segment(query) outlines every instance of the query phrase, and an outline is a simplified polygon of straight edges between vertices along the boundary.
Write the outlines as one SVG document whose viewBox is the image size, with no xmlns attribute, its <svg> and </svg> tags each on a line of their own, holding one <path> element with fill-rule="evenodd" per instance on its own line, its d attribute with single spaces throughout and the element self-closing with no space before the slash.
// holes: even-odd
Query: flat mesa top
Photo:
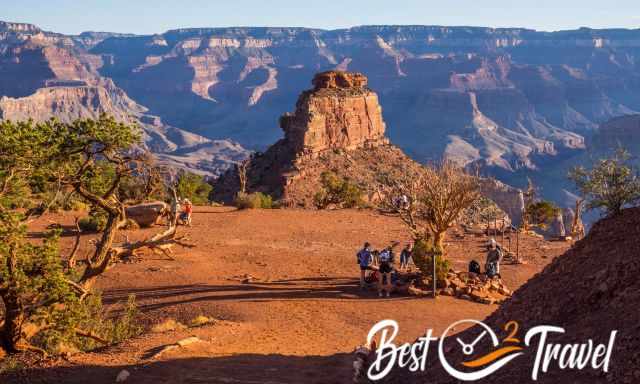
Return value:
<svg viewBox="0 0 640 384">
<path fill-rule="evenodd" d="M 316 91 L 323 89 L 351 89 L 355 88 L 362 89 L 366 88 L 368 81 L 367 77 L 361 73 L 355 72 L 333 71 L 325 71 L 327 72 L 322 72 L 315 75 L 312 81 L 313 86 Z"/>
</svg>

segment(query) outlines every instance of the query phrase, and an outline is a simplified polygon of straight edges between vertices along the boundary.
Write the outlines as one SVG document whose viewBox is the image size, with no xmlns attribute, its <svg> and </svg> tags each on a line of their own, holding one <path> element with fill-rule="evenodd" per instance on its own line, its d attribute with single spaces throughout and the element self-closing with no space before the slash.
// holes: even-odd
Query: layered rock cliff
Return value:
<svg viewBox="0 0 640 384">
<path fill-rule="evenodd" d="M 515 28 L 506 29 L 422 26 L 371 26 L 330 31 L 299 28 L 215 28 L 174 30 L 161 35 L 132 38 L 114 37 L 96 45 L 91 52 L 111 59 L 99 70 L 103 75 L 110 76 L 134 99 L 168 122 L 212 138 L 232 138 L 249 147 L 261 149 L 283 137 L 274 120 L 296 100 L 298 91 L 318 71 L 333 69 L 356 71 L 366 74 L 385 108 L 384 115 L 390 139 L 416 160 L 427 161 L 445 156 L 472 167 L 479 166 L 508 184 L 526 185 L 526 176 L 538 178 L 543 194 L 549 198 L 562 197 L 563 191 L 544 179 L 556 164 L 584 149 L 588 140 L 600 124 L 614 117 L 640 110 L 639 61 L 640 32 L 632 30 L 598 30 L 584 29 L 551 33 Z"/>
<path fill-rule="evenodd" d="M 599 125 L 611 119 L 640 111 L 640 49 L 640 30 L 613 29 L 605 30 L 582 29 L 549 33 L 517 28 L 483 28 L 428 26 L 369 26 L 329 31 L 303 28 L 198 28 L 174 30 L 155 35 L 143 36 L 88 32 L 74 37 L 43 31 L 31 24 L 0 23 L 0 97 L 18 98 L 31 96 L 42 88 L 57 86 L 94 86 L 107 77 L 132 100 L 166 123 L 212 139 L 231 139 L 259 151 L 284 136 L 274 121 L 295 102 L 299 91 L 316 72 L 333 69 L 363 72 L 380 96 L 390 139 L 415 159 L 422 161 L 446 156 L 468 166 L 478 166 L 509 184 L 525 185 L 527 177 L 538 178 L 545 196 L 555 198 L 564 192 L 554 183 L 544 183 L 548 173 L 560 173 L 555 165 L 587 148 Z"/>
<path fill-rule="evenodd" d="M 285 136 L 273 145 L 263 154 L 259 153 L 253 156 L 247 167 L 247 192 L 257 191 L 269 194 L 291 206 L 312 207 L 314 195 L 320 190 L 320 175 L 327 170 L 333 172 L 339 177 L 348 179 L 359 186 L 371 200 L 378 188 L 381 176 L 398 177 L 418 171 L 421 166 L 409 158 L 399 149 L 391 145 L 385 135 L 385 124 L 382 117 L 382 111 L 376 93 L 367 88 L 367 78 L 359 73 L 331 71 L 317 74 L 312 81 L 314 88 L 302 93 L 297 101 L 295 112 L 284 114 L 279 120 Z M 220 178 L 214 188 L 214 198 L 224 202 L 231 202 L 240 189 L 240 178 L 237 170 L 231 170 Z"/>
<path fill-rule="evenodd" d="M 367 88 L 367 79 L 363 74 L 331 71 L 317 74 L 313 80 L 314 89 L 304 92 L 298 100 L 295 112 L 284 114 L 280 119 L 280 125 L 284 132 L 286 141 L 294 152 L 300 154 L 307 153 L 312 154 L 335 148 L 347 150 L 370 146 L 374 146 L 385 143 L 385 124 L 382 118 L 382 111 L 376 94 Z"/>
<path fill-rule="evenodd" d="M 160 117 L 148 114 L 148 109 L 130 98 L 124 90 L 116 85 L 112 80 L 101 75 L 98 70 L 104 63 L 102 57 L 88 53 L 85 49 L 92 47 L 105 39 L 120 35 L 105 33 L 86 33 L 73 38 L 41 31 L 38 27 L 27 24 L 0 22 L 0 119 L 44 121 L 53 117 L 65 122 L 81 118 L 95 118 L 104 113 L 114 116 L 118 120 L 137 124 L 142 127 L 144 134 L 144 145 L 156 154 L 160 163 L 209 175 L 217 175 L 248 156 L 249 152 L 236 143 L 228 140 L 211 140 L 165 124 Z"/>
</svg>

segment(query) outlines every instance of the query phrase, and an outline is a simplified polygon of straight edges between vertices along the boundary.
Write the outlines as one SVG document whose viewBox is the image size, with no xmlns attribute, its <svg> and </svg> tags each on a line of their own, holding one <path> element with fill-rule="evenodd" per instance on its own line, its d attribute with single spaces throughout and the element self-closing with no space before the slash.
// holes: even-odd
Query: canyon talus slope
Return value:
<svg viewBox="0 0 640 384">
<path fill-rule="evenodd" d="M 366 26 L 332 31 L 302 28 L 197 28 L 172 30 L 158 35 L 142 36 L 102 33 L 84 33 L 75 37 L 41 31 L 32 25 L 4 23 L 0 29 L 2 60 L 0 67 L 0 94 L 12 98 L 30 96 L 47 86 L 113 81 L 114 86 L 136 104 L 169 125 L 212 139 L 232 139 L 249 148 L 261 150 L 282 137 L 275 120 L 295 102 L 299 91 L 316 72 L 333 69 L 363 72 L 380 97 L 389 138 L 415 160 L 422 161 L 448 156 L 464 164 L 479 165 L 503 181 L 523 187 L 527 175 L 545 175 L 556 163 L 581 152 L 598 125 L 612 118 L 640 111 L 640 31 L 619 29 L 542 32 L 517 28 L 498 29 L 474 27 L 410 26 Z M 541 179 L 546 194 L 561 200 L 567 193 Z M 25 47 L 38 42 L 47 42 L 40 59 L 27 60 L 35 54 Z M 87 81 L 91 73 L 103 80 Z"/>
</svg>

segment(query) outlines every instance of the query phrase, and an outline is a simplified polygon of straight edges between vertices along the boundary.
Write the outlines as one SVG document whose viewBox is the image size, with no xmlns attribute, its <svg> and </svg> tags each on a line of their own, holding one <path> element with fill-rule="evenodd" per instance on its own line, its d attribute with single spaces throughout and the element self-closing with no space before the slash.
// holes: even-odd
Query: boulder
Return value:
<svg viewBox="0 0 640 384">
<path fill-rule="evenodd" d="M 169 207 L 166 203 L 159 201 L 151 202 L 130 206 L 126 208 L 126 214 L 128 218 L 136 222 L 141 227 L 149 227 L 157 223 L 162 216 L 169 212 Z"/>
<path fill-rule="evenodd" d="M 425 296 L 429 295 L 429 292 L 415 287 L 413 286 L 409 286 L 407 290 L 407 292 L 409 295 L 416 296 Z"/>
</svg>

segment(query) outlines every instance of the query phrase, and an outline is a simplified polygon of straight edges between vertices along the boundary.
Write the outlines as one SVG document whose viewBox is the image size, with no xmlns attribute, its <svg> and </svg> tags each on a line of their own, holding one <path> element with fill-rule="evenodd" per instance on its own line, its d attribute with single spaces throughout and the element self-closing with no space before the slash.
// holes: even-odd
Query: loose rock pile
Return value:
<svg viewBox="0 0 640 384">
<path fill-rule="evenodd" d="M 512 293 L 500 278 L 487 278 L 486 275 L 467 272 L 457 272 L 450 269 L 445 280 L 437 282 L 438 294 L 460 298 L 486 304 L 500 304 L 510 297 Z M 423 296 L 431 295 L 432 286 L 431 279 L 416 279 L 408 286 L 407 291 L 408 295 Z"/>
</svg>

